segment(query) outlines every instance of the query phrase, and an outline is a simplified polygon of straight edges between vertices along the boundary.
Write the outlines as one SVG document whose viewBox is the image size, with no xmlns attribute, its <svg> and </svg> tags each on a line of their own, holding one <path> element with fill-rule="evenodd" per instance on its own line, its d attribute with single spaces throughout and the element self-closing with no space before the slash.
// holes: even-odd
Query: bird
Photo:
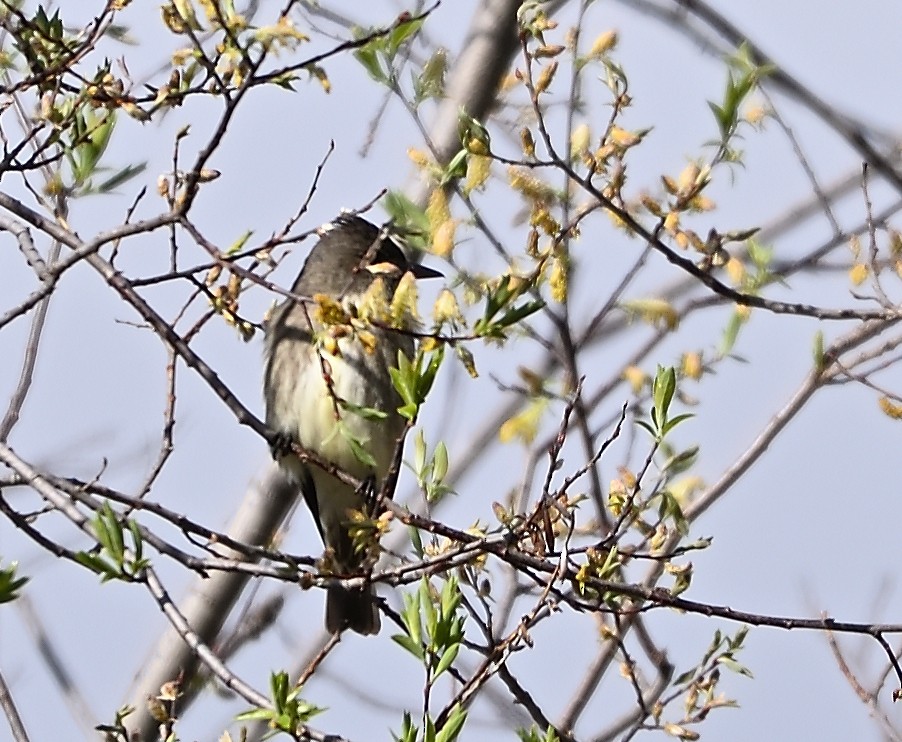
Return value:
<svg viewBox="0 0 902 742">
<path fill-rule="evenodd" d="M 343 213 L 318 231 L 319 236 L 291 289 L 292 297 L 305 297 L 308 301 L 289 298 L 277 306 L 266 324 L 264 390 L 267 426 L 280 443 L 272 445 L 274 459 L 299 489 L 312 514 L 326 550 L 337 573 L 346 575 L 359 571 L 366 556 L 355 552 L 349 527 L 352 511 L 364 511 L 368 501 L 363 492 L 313 463 L 302 461 L 285 442 L 297 443 L 378 492 L 391 466 L 407 426 L 398 409 L 402 401 L 393 385 L 389 369 L 397 366 L 399 351 L 412 359 L 416 349 L 411 318 L 402 320 L 400 330 L 353 321 L 376 289 L 384 289 L 389 300 L 407 271 L 416 279 L 440 277 L 441 273 L 405 256 L 400 238 L 388 227 L 380 228 L 354 213 Z M 326 595 L 325 628 L 331 635 L 348 629 L 363 635 L 379 633 L 380 619 L 372 584 L 359 590 L 330 584 Z"/>
</svg>

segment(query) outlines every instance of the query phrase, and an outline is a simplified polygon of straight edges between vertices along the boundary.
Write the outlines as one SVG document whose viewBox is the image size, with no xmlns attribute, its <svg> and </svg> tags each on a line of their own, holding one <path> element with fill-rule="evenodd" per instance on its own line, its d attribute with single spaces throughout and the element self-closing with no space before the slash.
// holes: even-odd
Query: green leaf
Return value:
<svg viewBox="0 0 902 742">
<path fill-rule="evenodd" d="M 420 582 L 418 592 L 420 609 L 423 621 L 423 625 L 426 631 L 427 636 L 431 637 L 435 636 L 437 620 L 437 615 L 432 599 L 430 584 L 427 578 L 423 577 Z"/>
<path fill-rule="evenodd" d="M 274 709 L 253 709 L 236 715 L 236 720 L 267 720 L 271 728 L 295 735 L 299 726 L 324 710 L 302 699 L 300 695 L 302 688 L 298 686 L 293 686 L 288 676 L 284 671 L 272 673 L 270 677 L 270 687 Z"/>
<path fill-rule="evenodd" d="M 699 446 L 692 446 L 687 449 L 676 454 L 668 458 L 661 468 L 662 471 L 667 473 L 670 477 L 684 472 L 693 466 L 697 461 L 699 450 Z M 680 418 L 685 419 L 692 415 L 681 415 L 674 419 L 678 423 Z"/>
<path fill-rule="evenodd" d="M 108 145 L 114 128 L 116 119 L 115 114 L 111 112 L 102 118 L 92 114 L 83 117 L 79 113 L 77 119 L 82 122 L 79 128 L 80 135 L 73 145 L 73 151 L 79 163 L 75 173 L 76 184 L 80 185 L 86 182 L 94 172 Z"/>
<path fill-rule="evenodd" d="M 404 609 L 402 613 L 402 619 L 410 637 L 418 646 L 422 644 L 422 627 L 420 615 L 419 600 L 419 591 L 404 594 Z M 422 656 L 421 649 L 419 654 Z"/>
<path fill-rule="evenodd" d="M 733 637 L 729 641 L 729 648 L 734 651 L 741 649 L 750 627 L 746 625 L 741 627 Z"/>
<path fill-rule="evenodd" d="M 381 44 L 381 40 L 375 39 L 354 51 L 353 56 L 362 64 L 369 75 L 376 81 L 383 84 L 388 82 L 389 78 L 382 66 L 379 55 L 378 50 Z"/>
<path fill-rule="evenodd" d="M 653 395 L 654 407 L 658 414 L 657 419 L 660 421 L 666 420 L 668 410 L 674 394 L 676 386 L 675 377 L 675 370 L 671 367 L 666 368 L 659 366 L 656 375 L 653 386 Z"/>
<path fill-rule="evenodd" d="M 248 711 L 239 713 L 234 717 L 238 721 L 267 720 L 273 717 L 274 713 L 271 709 L 254 709 Z"/>
<path fill-rule="evenodd" d="M 270 678 L 271 694 L 277 710 L 283 708 L 287 699 L 289 687 L 288 675 L 284 670 L 276 673 L 272 673 Z"/>
<path fill-rule="evenodd" d="M 124 560 L 125 552 L 124 538 L 122 525 L 119 521 L 117 516 L 108 502 L 104 502 L 103 508 L 99 517 L 106 521 L 110 542 L 109 551 L 114 560 L 120 563 Z"/>
<path fill-rule="evenodd" d="M 430 232 L 429 220 L 424 210 L 402 193 L 397 191 L 390 191 L 385 197 L 383 205 L 398 231 L 404 234 L 406 241 L 414 248 L 421 251 L 428 250 L 429 246 L 428 236 Z"/>
<path fill-rule="evenodd" d="M 286 72 L 271 78 L 270 83 L 288 91 L 294 92 L 295 90 L 293 83 L 297 81 L 300 78 L 295 74 Z"/>
<path fill-rule="evenodd" d="M 253 234 L 253 230 L 248 230 L 236 239 L 225 251 L 225 255 L 232 256 L 242 251 L 244 247 L 252 235 Z"/>
<path fill-rule="evenodd" d="M 424 432 L 421 427 L 417 432 L 414 443 L 414 459 L 413 470 L 420 481 L 425 473 L 427 449 Z"/>
<path fill-rule="evenodd" d="M 708 104 L 713 113 L 722 139 L 727 139 L 729 135 L 730 122 L 728 113 L 724 111 L 721 107 L 709 100 Z"/>
<path fill-rule="evenodd" d="M 337 431 L 348 445 L 356 459 L 361 463 L 370 468 L 376 468 L 377 463 L 372 454 L 368 451 L 364 445 L 353 433 L 344 421 L 339 420 L 336 426 Z"/>
<path fill-rule="evenodd" d="M 0 568 L 0 604 L 12 601 L 19 597 L 18 592 L 30 579 L 27 577 L 16 577 L 16 573 L 18 565 L 17 562 L 12 562 L 7 568 Z"/>
<path fill-rule="evenodd" d="M 482 123 L 468 114 L 464 108 L 460 108 L 458 115 L 458 137 L 462 146 L 469 151 L 481 154 L 487 154 L 491 148 L 491 141 L 489 132 Z M 473 149 L 474 139 L 477 144 L 477 149 Z"/>
<path fill-rule="evenodd" d="M 723 636 L 720 630 L 718 628 L 714 633 L 712 640 L 703 657 L 700 665 L 705 665 L 720 647 L 723 642 Z"/>
<path fill-rule="evenodd" d="M 440 345 L 431 354 L 427 365 L 420 377 L 417 384 L 417 403 L 422 405 L 432 388 L 438 371 L 444 359 L 445 345 Z"/>
<path fill-rule="evenodd" d="M 401 734 L 397 736 L 392 734 L 393 739 L 397 742 L 417 742 L 418 728 L 413 724 L 411 715 L 409 712 L 405 712 L 402 718 Z"/>
<path fill-rule="evenodd" d="M 109 178 L 99 184 L 95 189 L 97 193 L 109 193 L 119 186 L 125 183 L 144 171 L 147 166 L 146 161 L 139 164 L 126 166 Z"/>
<path fill-rule="evenodd" d="M 346 410 L 357 416 L 369 421 L 378 421 L 386 419 L 389 413 L 370 407 L 366 407 L 354 404 L 345 400 L 340 400 L 340 404 L 341 408 Z"/>
<path fill-rule="evenodd" d="M 462 599 L 457 578 L 452 575 L 446 581 L 443 587 L 441 597 L 441 611 L 443 616 L 452 616 L 456 611 L 461 603 Z"/>
<path fill-rule="evenodd" d="M 410 636 L 402 634 L 396 634 L 391 637 L 394 641 L 413 655 L 419 660 L 422 661 L 424 657 L 424 651 L 422 645 L 418 642 L 413 640 Z"/>
<path fill-rule="evenodd" d="M 662 436 L 667 434 L 675 427 L 682 422 L 695 416 L 691 413 L 684 413 L 667 420 L 663 426 L 661 432 Z"/>
<path fill-rule="evenodd" d="M 101 576 L 101 581 L 106 582 L 120 577 L 120 573 L 118 569 L 102 557 L 96 554 L 84 551 L 75 553 L 75 560 L 92 571 Z"/>
<path fill-rule="evenodd" d="M 815 369 L 820 370 L 825 367 L 825 349 L 823 332 L 819 330 L 815 333 L 813 347 L 814 365 Z"/>
<path fill-rule="evenodd" d="M 402 401 L 407 405 L 415 405 L 416 395 L 416 379 L 415 370 L 410 361 L 402 351 L 398 351 L 398 364 L 397 368 L 390 368 L 389 372 L 393 382 L 394 387 L 401 397 Z"/>
<path fill-rule="evenodd" d="M 456 356 L 463 366 L 471 378 L 478 378 L 478 372 L 475 364 L 475 360 L 473 354 L 461 344 L 457 343 L 454 347 Z"/>
<path fill-rule="evenodd" d="M 427 99 L 444 97 L 445 89 L 445 75 L 447 68 L 447 51 L 439 47 L 426 62 L 419 75 L 412 73 L 414 95 L 414 99 L 417 105 Z"/>
<path fill-rule="evenodd" d="M 725 356 L 731 353 L 738 337 L 739 332 L 746 319 L 746 315 L 734 310 L 728 322 L 723 335 L 720 346 L 720 354 Z"/>
<path fill-rule="evenodd" d="M 418 351 L 415 359 L 412 363 L 403 352 L 398 351 L 398 368 L 389 370 L 394 386 L 404 403 L 398 410 L 399 414 L 411 421 L 415 420 L 421 406 L 432 387 L 435 377 L 444 357 L 444 346 L 439 346 L 430 356 L 428 364 L 423 370 L 423 359 L 422 351 Z"/>
<path fill-rule="evenodd" d="M 520 306 L 507 311 L 495 324 L 501 327 L 507 327 L 533 314 L 546 306 L 546 302 L 540 298 L 526 303 Z"/>
<path fill-rule="evenodd" d="M 753 264 L 759 269 L 767 269 L 772 262 L 774 253 L 773 249 L 763 245 L 755 239 L 749 239 L 746 243 L 745 247 L 748 255 Z"/>
<path fill-rule="evenodd" d="M 460 645 L 459 643 L 455 643 L 446 648 L 441 654 L 433 675 L 433 680 L 438 677 L 449 668 L 458 655 Z"/>
<path fill-rule="evenodd" d="M 414 526 L 408 526 L 408 532 L 410 536 L 412 547 L 418 558 L 422 559 L 424 555 L 424 550 L 421 535 L 419 529 Z"/>
<path fill-rule="evenodd" d="M 679 502 L 668 489 L 660 491 L 661 501 L 658 512 L 659 516 L 662 520 L 669 519 L 674 523 L 678 533 L 684 536 L 688 535 L 689 526 Z"/>
<path fill-rule="evenodd" d="M 722 665 L 734 672 L 741 675 L 751 678 L 753 677 L 752 672 L 746 667 L 737 662 L 737 661 L 728 655 L 724 655 L 716 659 L 717 663 Z"/>
<path fill-rule="evenodd" d="M 423 742 L 436 742 L 436 731 L 433 720 L 427 715 L 424 722 L 424 729 Z"/>
<path fill-rule="evenodd" d="M 541 299 L 529 301 L 518 307 L 508 309 L 499 320 L 493 321 L 499 313 L 530 288 L 530 282 L 520 279 L 514 280 L 512 276 L 506 275 L 501 277 L 496 286 L 487 293 L 484 314 L 474 325 L 474 334 L 481 336 L 501 338 L 505 336 L 503 329 L 517 322 L 542 308 L 546 305 Z"/>
<path fill-rule="evenodd" d="M 454 742 L 458 737 L 463 727 L 467 717 L 467 712 L 458 704 L 451 713 L 440 731 L 436 736 L 436 742 Z"/>
<path fill-rule="evenodd" d="M 418 18 L 409 20 L 398 24 L 391 32 L 388 37 L 388 52 L 391 58 L 394 58 L 402 44 L 413 37 L 421 28 L 426 18 Z"/>
<path fill-rule="evenodd" d="M 556 733 L 553 726 L 550 723 L 544 735 L 540 737 L 541 732 L 538 727 L 534 724 L 530 730 L 520 729 L 516 731 L 521 742 L 560 742 L 560 738 Z"/>
<path fill-rule="evenodd" d="M 92 523 L 93 529 L 98 542 L 104 551 L 110 552 L 112 541 L 107 525 L 102 516 L 102 514 L 98 514 L 93 520 Z"/>
<path fill-rule="evenodd" d="M 132 538 L 135 563 L 143 563 L 143 539 L 141 535 L 139 526 L 134 520 L 128 519 L 126 523 Z"/>
<path fill-rule="evenodd" d="M 452 158 L 444 168 L 440 181 L 440 185 L 444 185 L 458 179 L 465 177 L 467 172 L 467 163 L 470 153 L 464 149 L 460 149 Z"/>
<path fill-rule="evenodd" d="M 447 474 L 449 464 L 447 448 L 442 440 L 436 446 L 433 456 L 433 478 L 437 481 L 442 481 Z"/>
</svg>

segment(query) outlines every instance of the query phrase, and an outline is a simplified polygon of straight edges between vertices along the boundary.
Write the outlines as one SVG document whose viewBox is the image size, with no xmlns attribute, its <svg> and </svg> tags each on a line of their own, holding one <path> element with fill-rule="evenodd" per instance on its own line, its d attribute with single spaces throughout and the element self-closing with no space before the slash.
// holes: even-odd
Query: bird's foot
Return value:
<svg viewBox="0 0 902 742">
<path fill-rule="evenodd" d="M 288 454 L 292 453 L 295 442 L 294 438 L 289 433 L 282 431 L 278 431 L 273 433 L 269 441 L 270 450 L 273 459 L 277 462 Z"/>
<path fill-rule="evenodd" d="M 363 504 L 363 510 L 367 517 L 373 518 L 376 517 L 379 506 L 379 489 L 374 475 L 370 475 L 363 480 L 358 488 L 357 492 L 361 496 Z"/>
</svg>

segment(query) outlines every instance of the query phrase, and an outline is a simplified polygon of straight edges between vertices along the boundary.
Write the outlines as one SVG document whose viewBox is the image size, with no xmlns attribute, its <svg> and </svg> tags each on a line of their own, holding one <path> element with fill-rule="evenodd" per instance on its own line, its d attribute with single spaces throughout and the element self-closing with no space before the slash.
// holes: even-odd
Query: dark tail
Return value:
<svg viewBox="0 0 902 742">
<path fill-rule="evenodd" d="M 379 632 L 380 626 L 380 618 L 375 599 L 375 594 L 372 586 L 362 589 L 351 589 L 338 586 L 328 588 L 327 593 L 325 623 L 328 633 L 335 633 L 348 629 L 363 635 L 375 634 Z"/>
</svg>

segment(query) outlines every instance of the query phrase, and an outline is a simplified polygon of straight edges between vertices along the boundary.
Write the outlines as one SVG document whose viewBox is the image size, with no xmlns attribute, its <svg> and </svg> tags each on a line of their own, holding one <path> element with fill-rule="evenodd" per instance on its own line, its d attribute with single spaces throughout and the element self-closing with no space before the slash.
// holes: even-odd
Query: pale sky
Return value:
<svg viewBox="0 0 902 742">
<path fill-rule="evenodd" d="M 902 601 L 892 567 L 902 511 L 897 470 L 899 427 L 877 411 L 875 392 L 845 385 L 820 394 L 725 499 L 693 525 L 693 536 L 714 536 L 713 547 L 692 557 L 696 576 L 687 598 L 759 613 L 877 622 L 898 622 Z M 332 94 L 301 80 L 297 93 L 258 90 L 232 123 L 224 145 L 210 163 L 223 177 L 203 189 L 193 214 L 209 238 L 224 248 L 249 229 L 262 241 L 296 211 L 331 140 L 336 144 L 306 221 L 309 229 L 371 199 L 383 188 L 404 188 L 414 175 L 406 148 L 422 146 L 413 123 L 398 104 L 390 102 L 366 159 L 359 156 L 383 93 L 346 54 L 326 63 Z M 104 482 L 128 491 L 138 485 L 156 456 L 164 401 L 165 357 L 159 342 L 88 268 L 66 275 L 51 310 L 35 386 L 11 443 L 21 456 L 60 473 L 89 478 L 104 470 Z M 894 2 L 814 5 L 800 0 L 743 3 L 711 2 L 791 74 L 839 110 L 895 136 L 902 111 L 902 71 L 897 52 L 902 13 Z M 57 562 L 0 519 L 0 556 L 32 579 L 24 591 L 66 662 L 97 721 L 108 723 L 165 621 L 144 590 L 124 584 L 99 585 L 93 574 Z M 632 192 L 657 188 L 662 171 L 675 175 L 717 135 L 706 101 L 720 96 L 726 75 L 722 62 L 665 26 L 612 1 L 594 3 L 584 31 L 587 39 L 613 27 L 620 35 L 616 57 L 630 78 L 634 106 L 625 119 L 634 128 L 655 127 L 629 171 Z M 841 675 L 821 634 L 752 629 L 740 660 L 754 672 L 754 680 L 730 676 L 723 685 L 742 709 L 715 711 L 700 730 L 706 738 L 741 742 L 765 739 L 878 740 L 880 731 Z M 700 402 L 676 439 L 702 448 L 697 474 L 711 482 L 742 452 L 800 384 L 811 364 L 815 321 L 756 313 L 735 350 L 748 362 L 725 362 L 715 375 L 685 389 Z M 236 421 L 204 383 L 180 369 L 175 454 L 152 494 L 161 504 L 221 529 L 268 455 L 264 443 Z M 331 665 L 308 684 L 304 697 L 331 710 L 313 724 L 356 740 L 389 739 L 405 708 L 418 714 L 423 672 L 384 632 L 377 638 L 346 637 Z M 110 161 L 120 166 L 147 159 L 147 171 L 112 195 L 75 202 L 69 222 L 84 238 L 119 222 L 141 185 L 149 189 L 138 215 L 165 210 L 155 193 L 156 177 L 171 167 L 173 133 L 190 122 L 186 162 L 206 140 L 218 103 L 195 98 L 154 124 L 124 123 L 111 146 Z M 810 186 L 783 133 L 771 122 L 763 133 L 745 133 L 745 164 L 710 193 L 719 206 L 712 222 L 732 228 L 766 225 L 809 197 Z M 448 367 L 421 421 L 430 442 L 444 438 L 453 464 L 498 398 L 490 374 L 516 384 L 516 367 L 536 359 L 536 349 L 521 343 L 514 354 L 473 346 L 482 377 L 471 384 Z M 36 651 L 28 620 L 15 605 L 0 606 L 0 663 L 33 740 L 79 737 Z M 552 620 L 535 631 L 536 650 L 515 657 L 512 666 L 555 718 L 579 681 L 587 644 L 595 641 L 588 619 L 567 619 L 565 632 Z M 234 671 L 265 692 L 270 669 L 290 668 L 321 629 L 322 593 L 294 591 L 273 633 L 235 658 Z M 494 522 L 490 505 L 520 481 L 524 451 L 512 443 L 472 470 L 439 517 L 458 527 Z M 195 345 L 244 403 L 261 415 L 261 339 L 246 344 L 220 322 L 211 322 Z M 776 94 L 775 102 L 825 186 L 860 169 L 860 157 L 802 108 Z M 679 671 L 702 655 L 716 627 L 733 634 L 739 625 L 661 610 L 649 615 L 648 625 Z M 589 307 L 610 274 L 642 246 L 612 230 L 582 236 L 586 245 L 599 244 L 575 274 L 574 307 Z M 136 3 L 120 17 L 142 45 L 110 48 L 110 56 L 126 55 L 133 79 L 153 71 L 175 44 L 159 27 L 157 4 Z M 178 731 L 184 739 L 213 740 L 245 704 L 206 699 L 189 710 Z M 713 351 L 728 313 L 692 320 L 659 349 L 652 363 L 673 364 L 690 342 Z M 426 23 L 429 36 L 452 50 L 459 48 L 474 1 L 446 0 Z M 629 686 L 613 672 L 577 733 L 587 735 L 630 708 Z M 844 273 L 828 279 L 800 280 L 771 294 L 816 304 L 850 303 Z M 121 263 L 137 275 L 165 271 L 168 259 L 167 237 L 162 232 L 130 242 Z M 27 323 L 21 320 L 0 335 L 0 401 L 16 383 Z M 778 257 L 798 256 L 830 235 L 823 216 L 805 221 L 773 245 Z M 14 241 L 0 236 L 0 285 L 14 297 L 0 311 L 29 292 Z M 513 201 L 479 201 L 480 209 L 500 236 L 520 242 Z M 621 340 L 590 355 L 588 387 L 599 387 L 626 354 Z M 320 546 L 306 511 L 299 509 L 284 548 L 318 555 Z M 485 726 L 486 708 L 475 710 L 462 739 L 515 739 Z M 875 642 L 842 642 L 873 672 L 886 662 Z M 457 258 L 500 269 L 472 231 Z M 860 222 L 865 212 L 857 189 L 836 210 L 845 227 Z M 161 576 L 176 597 L 193 577 L 159 558 Z M 175 309 L 186 288 L 148 289 L 147 298 Z M 389 23 L 403 7 L 373 2 L 367 21 Z M 372 702 L 345 699 L 340 677 L 357 679 Z M 253 291 L 241 309 L 258 318 L 272 298 Z M 309 245 L 302 245 L 276 276 L 289 284 Z M 680 278 L 662 259 L 644 289 Z M 63 522 L 49 532 L 71 548 L 84 547 Z M 893 193 L 874 180 L 875 210 L 891 202 Z M 624 386 L 603 411 L 607 415 L 630 396 Z M 849 327 L 827 324 L 820 327 L 829 339 Z M 616 475 L 614 459 L 603 465 L 604 482 Z M 590 98 L 588 110 L 601 117 L 607 111 Z M 548 432 L 558 426 L 559 409 L 546 420 Z M 499 130 L 494 139 L 516 155 Z M 337 3 L 355 15 L 357 3 Z"/>
</svg>

